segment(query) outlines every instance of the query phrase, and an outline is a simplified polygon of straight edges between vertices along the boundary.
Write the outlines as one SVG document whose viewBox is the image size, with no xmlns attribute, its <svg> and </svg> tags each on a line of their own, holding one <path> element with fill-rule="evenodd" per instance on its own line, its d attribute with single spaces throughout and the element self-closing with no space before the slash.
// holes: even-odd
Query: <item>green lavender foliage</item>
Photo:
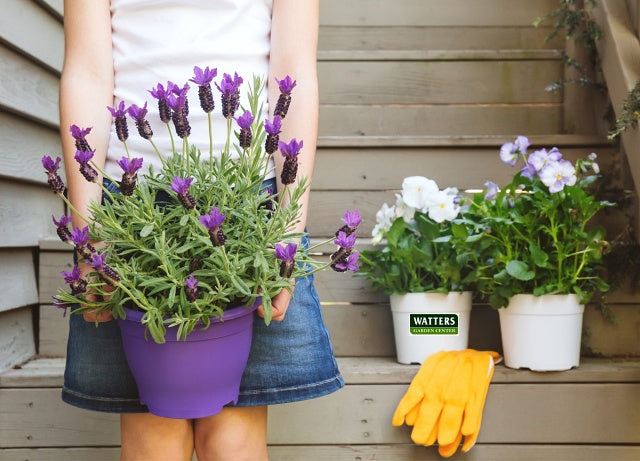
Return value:
<svg viewBox="0 0 640 461">
<path fill-rule="evenodd" d="M 252 145 L 246 150 L 237 149 L 240 160 L 231 160 L 230 152 L 223 152 L 220 158 L 212 158 L 185 142 L 183 151 L 174 152 L 157 173 L 151 171 L 141 179 L 132 196 L 110 194 L 103 204 L 92 203 L 91 208 L 95 224 L 90 227 L 92 240 L 106 242 L 107 263 L 122 279 L 113 292 L 93 273 L 91 291 L 100 295 L 97 300 L 75 297 L 63 291 L 58 296 L 63 302 L 83 304 L 76 311 L 91 309 L 110 311 L 117 319 L 125 316 L 123 305 L 145 312 L 142 320 L 155 342 L 163 342 L 167 326 L 178 326 L 178 336 L 183 338 L 199 325 L 208 326 L 211 317 L 220 316 L 226 308 L 241 305 L 252 305 L 259 295 L 265 308 L 265 322 L 270 322 L 272 297 L 284 289 L 290 289 L 290 280 L 279 276 L 279 262 L 274 255 L 275 243 L 291 241 L 303 235 L 290 231 L 300 215 L 299 198 L 309 186 L 306 177 L 279 193 L 291 194 L 289 203 L 271 212 L 265 205 L 269 199 L 282 200 L 280 195 L 269 197 L 260 187 L 267 172 L 267 156 L 262 148 L 265 138 L 258 101 L 264 84 L 256 78 L 249 92 L 250 109 L 255 116 Z M 197 218 L 210 212 L 214 205 L 227 217 L 222 227 L 227 239 L 224 246 L 213 246 L 207 230 Z M 197 203 L 195 210 L 187 210 L 180 203 L 175 192 L 169 189 L 174 176 L 194 178 L 190 190 Z M 304 276 L 319 265 L 299 244 L 293 277 Z M 198 281 L 199 298 L 194 302 L 188 302 L 185 292 L 185 279 L 192 273 Z"/>
</svg>

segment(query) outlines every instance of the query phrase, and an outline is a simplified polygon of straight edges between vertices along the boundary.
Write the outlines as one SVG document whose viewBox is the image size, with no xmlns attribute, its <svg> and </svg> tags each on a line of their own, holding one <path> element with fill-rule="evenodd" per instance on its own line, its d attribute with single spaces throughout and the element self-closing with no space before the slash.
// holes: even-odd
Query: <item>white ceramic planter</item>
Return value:
<svg viewBox="0 0 640 461">
<path fill-rule="evenodd" d="M 526 294 L 512 296 L 507 307 L 499 310 L 501 333 L 505 366 L 512 368 L 526 368 L 536 371 L 555 371 L 566 370 L 579 366 L 584 305 L 580 305 L 578 295 L 545 295 L 538 297 Z"/>
<path fill-rule="evenodd" d="M 398 363 L 404 364 L 417 363 L 421 364 L 428 356 L 442 350 L 462 350 L 467 349 L 471 307 L 471 292 L 453 292 L 451 293 L 410 293 L 402 295 L 394 294 L 390 296 Z"/>
</svg>

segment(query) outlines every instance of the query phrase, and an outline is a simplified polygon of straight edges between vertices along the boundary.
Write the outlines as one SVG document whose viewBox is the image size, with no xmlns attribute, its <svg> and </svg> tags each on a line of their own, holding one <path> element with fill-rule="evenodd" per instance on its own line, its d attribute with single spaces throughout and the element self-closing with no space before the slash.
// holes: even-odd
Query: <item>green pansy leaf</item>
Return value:
<svg viewBox="0 0 640 461">
<path fill-rule="evenodd" d="M 516 260 L 512 260 L 507 263 L 506 268 L 507 273 L 511 276 L 519 280 L 524 281 L 532 280 L 535 276 L 534 272 L 529 270 L 527 264 L 521 261 Z"/>
<path fill-rule="evenodd" d="M 549 258 L 547 253 L 542 250 L 539 246 L 532 243 L 529 246 L 529 248 L 534 264 L 539 267 L 548 267 L 548 260 Z"/>
</svg>

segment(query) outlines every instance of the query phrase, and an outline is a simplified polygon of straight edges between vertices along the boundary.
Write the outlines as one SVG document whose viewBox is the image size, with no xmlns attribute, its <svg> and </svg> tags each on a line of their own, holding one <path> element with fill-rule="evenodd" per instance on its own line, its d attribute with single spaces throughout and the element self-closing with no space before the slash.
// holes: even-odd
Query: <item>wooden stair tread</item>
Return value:
<svg viewBox="0 0 640 461">
<path fill-rule="evenodd" d="M 320 136 L 318 140 L 318 147 L 426 147 L 490 146 L 499 147 L 516 134 L 506 134 L 504 135 L 476 136 L 455 135 L 437 136 Z M 527 136 L 534 146 L 543 145 L 547 146 L 551 145 L 558 146 L 613 146 L 612 142 L 601 136 L 574 134 L 551 134 L 547 135 L 537 135 Z"/>
<path fill-rule="evenodd" d="M 580 367 L 562 372 L 549 372 L 543 373 L 509 369 L 500 364 L 496 368 L 492 382 L 504 384 L 511 383 L 523 384 L 574 383 L 640 383 L 640 358 L 629 359 L 617 358 L 582 358 Z M 347 385 L 354 384 L 409 384 L 419 369 L 419 365 L 405 365 L 397 363 L 393 358 L 381 357 L 338 357 L 337 362 Z M 0 374 L 0 388 L 38 388 L 61 387 L 63 380 L 65 358 L 36 358 L 21 366 Z"/>
</svg>

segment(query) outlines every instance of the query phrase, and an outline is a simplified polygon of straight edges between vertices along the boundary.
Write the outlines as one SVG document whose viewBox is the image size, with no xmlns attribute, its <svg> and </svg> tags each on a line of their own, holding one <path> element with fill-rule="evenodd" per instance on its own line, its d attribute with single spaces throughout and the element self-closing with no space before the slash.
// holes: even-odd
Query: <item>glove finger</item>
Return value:
<svg viewBox="0 0 640 461">
<path fill-rule="evenodd" d="M 397 406 L 392 419 L 392 426 L 401 426 L 405 420 L 406 415 L 412 411 L 417 406 L 419 406 L 424 396 L 424 389 L 426 385 L 431 379 L 438 364 L 444 356 L 444 352 L 439 352 L 429 356 L 422 364 L 418 372 L 414 377 L 407 391 Z"/>
<path fill-rule="evenodd" d="M 469 435 L 465 435 L 464 440 L 464 442 L 462 446 L 462 452 L 465 453 L 469 451 L 475 444 L 477 440 L 479 433 L 477 432 Z"/>
<path fill-rule="evenodd" d="M 418 404 L 415 407 L 407 413 L 405 417 L 405 421 L 408 426 L 413 426 L 415 423 L 419 414 L 420 406 L 422 405 Z"/>
<path fill-rule="evenodd" d="M 445 458 L 451 457 L 456 451 L 462 439 L 462 433 L 459 431 L 454 441 L 449 444 L 440 444 L 438 447 L 438 451 L 441 456 Z"/>
<path fill-rule="evenodd" d="M 494 366 L 493 356 L 485 352 L 477 352 L 473 358 L 473 370 L 471 378 L 473 392 L 466 407 L 464 420 L 462 426 L 462 431 L 463 435 L 468 435 L 478 433 L 480 428 L 485 400 L 495 367 Z"/>
<path fill-rule="evenodd" d="M 461 429 L 463 421 L 463 413 L 469 399 L 472 384 L 471 377 L 473 368 L 471 355 L 475 351 L 465 351 L 460 354 L 460 358 L 453 371 L 450 377 L 448 385 L 444 393 L 444 405 L 439 425 L 438 440 L 439 444 L 447 445 L 453 443 Z"/>
<path fill-rule="evenodd" d="M 415 422 L 411 437 L 415 444 L 426 445 L 428 440 L 430 440 L 432 432 L 435 432 L 432 445 L 437 437 L 437 425 L 442 408 L 441 401 L 430 400 L 432 401 L 423 400 L 418 416 Z"/>
</svg>

